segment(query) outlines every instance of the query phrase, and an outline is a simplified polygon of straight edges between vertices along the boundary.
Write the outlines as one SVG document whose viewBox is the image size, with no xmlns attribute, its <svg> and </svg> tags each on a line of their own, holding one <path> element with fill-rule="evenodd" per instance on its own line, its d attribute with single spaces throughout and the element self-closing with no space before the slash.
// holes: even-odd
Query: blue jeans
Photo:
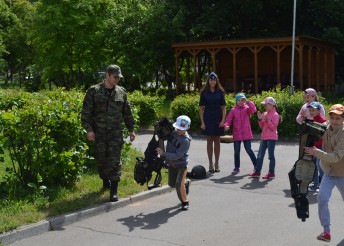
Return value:
<svg viewBox="0 0 344 246">
<path fill-rule="evenodd" d="M 314 186 L 319 186 L 322 178 L 324 174 L 324 173 L 320 166 L 320 159 L 315 157 L 314 156 L 315 165 L 316 163 L 315 171 L 313 179 Z"/>
<path fill-rule="evenodd" d="M 261 172 L 261 171 L 266 150 L 267 148 L 268 150 L 268 157 L 270 161 L 269 166 L 269 172 L 274 173 L 275 169 L 275 158 L 274 153 L 276 142 L 276 140 L 261 140 L 260 143 L 260 145 L 257 157 L 257 163 L 255 169 L 256 172 Z"/>
<path fill-rule="evenodd" d="M 332 189 L 336 186 L 338 189 L 344 201 L 344 177 L 342 176 L 330 176 L 324 175 L 322 180 L 320 186 L 318 197 L 318 213 L 321 225 L 323 226 L 324 230 L 325 231 L 330 232 L 330 213 L 328 205 L 328 203 L 332 194 Z"/>
<path fill-rule="evenodd" d="M 235 141 L 233 142 L 234 150 L 234 154 L 235 168 L 240 168 L 240 154 L 241 144 L 241 140 L 237 141 Z M 254 167 L 256 166 L 256 162 L 257 160 L 255 155 L 251 148 L 251 140 L 242 140 L 243 144 L 244 142 L 244 147 L 251 160 Z"/>
</svg>

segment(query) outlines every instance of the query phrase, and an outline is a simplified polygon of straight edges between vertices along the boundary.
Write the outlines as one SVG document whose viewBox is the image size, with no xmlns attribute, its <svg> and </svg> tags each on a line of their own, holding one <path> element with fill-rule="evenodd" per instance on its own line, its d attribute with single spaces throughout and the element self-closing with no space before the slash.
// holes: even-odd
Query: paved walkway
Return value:
<svg viewBox="0 0 344 246">
<path fill-rule="evenodd" d="M 243 147 L 241 154 L 241 173 L 235 176 L 230 175 L 233 165 L 233 144 L 221 144 L 220 172 L 209 176 L 203 180 L 193 180 L 189 194 L 190 204 L 190 211 L 180 211 L 179 203 L 175 191 L 165 187 L 156 190 L 159 196 L 149 193 L 144 193 L 150 199 L 143 199 L 141 194 L 115 209 L 113 204 L 108 203 L 101 206 L 101 212 L 94 216 L 84 219 L 87 215 L 84 211 L 70 216 L 77 222 L 70 224 L 64 222 L 68 217 L 62 217 L 56 225 L 56 230 L 50 231 L 14 242 L 12 246 L 69 245 L 77 246 L 100 245 L 161 246 L 180 245 L 191 246 L 214 245 L 219 246 L 226 245 L 300 245 L 304 246 L 329 245 L 344 245 L 344 223 L 343 202 L 338 191 L 334 190 L 330 206 L 332 221 L 332 242 L 328 243 L 316 240 L 316 236 L 322 231 L 317 214 L 316 194 L 311 193 L 308 197 L 310 202 L 310 218 L 303 222 L 297 218 L 292 198 L 290 197 L 288 176 L 287 174 L 295 162 L 298 154 L 298 145 L 294 143 L 287 143 L 279 142 L 276 148 L 276 178 L 272 180 L 252 179 L 247 174 L 252 171 L 252 165 Z M 190 169 L 195 165 L 201 164 L 207 167 L 206 142 L 201 138 L 194 138 L 191 144 L 190 155 Z M 151 137 L 150 133 L 138 136 L 134 144 L 138 148 L 144 151 Z M 255 140 L 252 145 L 254 152 L 258 151 L 259 143 Z M 267 171 L 268 161 L 266 156 L 263 168 L 263 175 Z"/>
</svg>

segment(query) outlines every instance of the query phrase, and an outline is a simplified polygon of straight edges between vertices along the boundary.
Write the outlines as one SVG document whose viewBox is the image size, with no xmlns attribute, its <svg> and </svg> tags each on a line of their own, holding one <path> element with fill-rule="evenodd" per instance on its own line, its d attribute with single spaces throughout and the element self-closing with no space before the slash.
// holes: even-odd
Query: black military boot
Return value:
<svg viewBox="0 0 344 246">
<path fill-rule="evenodd" d="M 110 187 L 110 180 L 108 179 L 103 179 L 103 189 L 106 190 L 104 189 L 109 189 Z"/>
<path fill-rule="evenodd" d="M 116 202 L 118 201 L 117 190 L 118 186 L 118 182 L 116 181 L 110 181 L 111 185 L 110 186 L 110 201 L 112 202 Z"/>
</svg>

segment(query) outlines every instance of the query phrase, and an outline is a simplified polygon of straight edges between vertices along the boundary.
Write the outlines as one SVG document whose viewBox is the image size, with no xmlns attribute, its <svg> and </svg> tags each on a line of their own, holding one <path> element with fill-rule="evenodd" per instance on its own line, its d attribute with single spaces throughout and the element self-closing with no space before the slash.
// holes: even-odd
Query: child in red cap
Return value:
<svg viewBox="0 0 344 246">
<path fill-rule="evenodd" d="M 321 160 L 321 166 L 324 171 L 324 175 L 320 185 L 318 197 L 318 212 L 320 221 L 324 231 L 316 239 L 329 242 L 331 240 L 330 227 L 330 213 L 328 204 L 334 187 L 337 187 L 344 201 L 344 106 L 340 104 L 334 104 L 329 110 L 329 123 L 323 137 L 323 150 L 319 149 L 314 146 L 305 148 L 305 154 L 315 156 Z"/>
</svg>

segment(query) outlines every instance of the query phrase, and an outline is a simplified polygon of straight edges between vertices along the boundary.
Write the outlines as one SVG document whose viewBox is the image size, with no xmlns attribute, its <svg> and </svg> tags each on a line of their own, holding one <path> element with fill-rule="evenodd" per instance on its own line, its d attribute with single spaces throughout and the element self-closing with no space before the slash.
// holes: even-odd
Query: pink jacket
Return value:
<svg viewBox="0 0 344 246">
<path fill-rule="evenodd" d="M 232 108 L 228 114 L 225 121 L 224 126 L 229 126 L 229 127 L 233 126 L 233 140 L 236 141 L 245 140 L 249 140 L 253 139 L 253 137 L 250 122 L 250 116 L 256 112 L 256 108 L 255 104 L 251 101 L 247 101 L 245 105 L 241 107 L 237 105 Z"/>
<path fill-rule="evenodd" d="M 296 120 L 299 124 L 303 124 L 301 123 L 303 122 L 305 118 L 310 119 L 312 119 L 311 114 L 310 116 L 309 109 L 306 107 L 310 104 L 306 103 L 301 107 L 301 108 L 296 118 Z M 325 110 L 323 106 L 324 105 L 321 105 L 320 114 L 323 117 L 325 117 Z M 305 112 L 306 116 L 307 117 L 302 117 L 301 114 L 303 112 Z"/>
<path fill-rule="evenodd" d="M 258 123 L 260 127 L 262 130 L 261 136 L 261 140 L 278 140 L 278 133 L 277 128 L 279 124 L 280 120 L 280 115 L 276 112 L 275 108 L 273 109 L 263 113 L 263 115 L 262 120 L 259 120 Z M 265 116 L 267 115 L 268 119 L 268 121 L 265 120 Z"/>
</svg>

